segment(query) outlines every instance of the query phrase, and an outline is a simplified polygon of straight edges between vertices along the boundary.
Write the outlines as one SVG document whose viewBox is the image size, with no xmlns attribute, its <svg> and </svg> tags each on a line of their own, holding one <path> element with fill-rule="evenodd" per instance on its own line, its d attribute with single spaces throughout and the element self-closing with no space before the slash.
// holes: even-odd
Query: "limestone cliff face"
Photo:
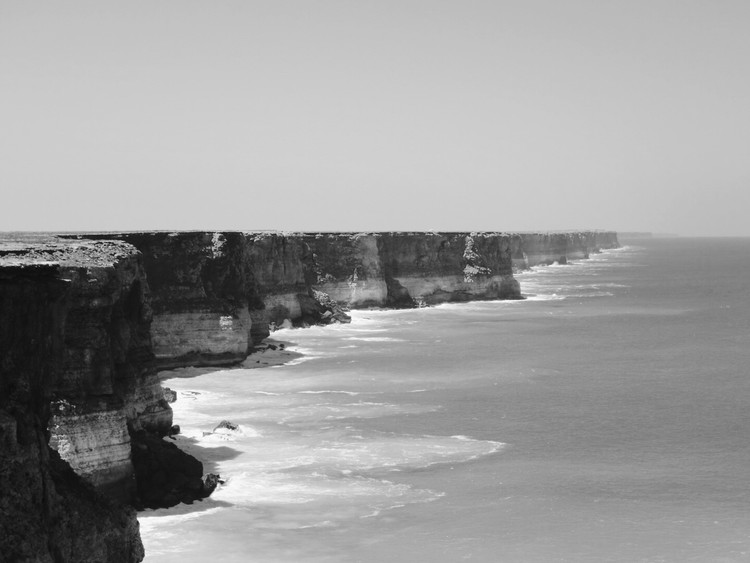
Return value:
<svg viewBox="0 0 750 563">
<path fill-rule="evenodd" d="M 381 307 L 387 305 L 388 291 L 382 259 L 380 242 L 382 237 L 378 234 L 318 233 L 297 235 L 306 241 L 312 252 L 314 277 L 311 281 L 315 287 L 328 294 L 331 298 L 349 308 Z"/>
<path fill-rule="evenodd" d="M 449 301 L 463 301 L 475 299 L 520 298 L 518 285 L 512 274 L 510 236 L 492 233 L 304 233 L 287 236 L 287 240 L 304 242 L 312 255 L 305 258 L 311 262 L 312 275 L 307 275 L 307 283 L 317 290 L 323 291 L 334 300 L 349 308 L 386 307 L 405 307 Z"/>
<path fill-rule="evenodd" d="M 599 252 L 603 249 L 617 248 L 619 244 L 616 233 L 611 231 L 581 231 L 583 232 L 551 233 L 521 233 L 512 235 L 512 261 L 514 270 L 521 270 L 542 264 L 565 264 L 569 261 L 588 258 L 590 254 Z"/>
<path fill-rule="evenodd" d="M 311 249 L 302 237 L 292 236 L 281 233 L 246 233 L 244 237 L 245 245 L 244 260 L 243 264 L 248 282 L 248 304 L 253 323 L 251 339 L 256 344 L 269 335 L 269 327 L 278 326 L 288 319 L 299 324 L 321 322 L 324 311 L 312 292 L 313 258 Z"/>
<path fill-rule="evenodd" d="M 497 299 L 517 299 L 521 297 L 519 284 L 512 275 L 511 240 L 508 235 L 497 233 L 392 233 L 382 236 L 382 252 L 385 272 L 392 293 L 391 302 L 397 302 L 407 295 L 420 304 L 436 304 L 441 302 Z"/>
<path fill-rule="evenodd" d="M 0 241 L 0 271 L 17 263 L 27 266 L 52 265 L 57 279 L 64 283 L 65 317 L 59 332 L 60 345 L 55 370 L 45 386 L 47 422 L 49 444 L 65 462 L 99 492 L 114 500 L 139 506 L 159 507 L 206 497 L 211 492 L 202 479 L 202 464 L 163 440 L 172 425 L 172 413 L 157 377 L 151 342 L 152 312 L 141 252 L 123 241 L 64 240 L 49 238 L 37 243 Z M 224 276 L 203 270 L 203 282 L 219 286 Z M 180 296 L 196 291 L 188 279 Z"/>
<path fill-rule="evenodd" d="M 468 233 L 323 233 L 302 235 L 313 251 L 315 285 L 333 298 L 351 308 L 377 307 L 399 307 L 474 299 L 507 298 L 518 297 L 517 285 L 512 277 L 509 238 L 505 235 L 482 233 L 472 235 Z"/>
<path fill-rule="evenodd" d="M 253 347 L 269 335 L 269 326 L 281 325 L 287 319 L 298 325 L 349 320 L 340 307 L 325 294 L 313 288 L 313 258 L 311 250 L 303 237 L 272 233 L 210 232 L 182 232 L 168 233 L 146 232 L 142 233 L 108 233 L 86 234 L 86 238 L 122 240 L 136 247 L 143 255 L 143 262 L 151 291 L 151 304 L 153 311 L 151 330 L 156 364 L 163 369 L 187 365 L 220 365 L 236 363 L 244 359 Z"/>
<path fill-rule="evenodd" d="M 59 255 L 65 250 L 49 247 L 29 259 L 30 249 L 17 245 L 0 247 L 0 348 L 2 355 L 0 366 L 0 558 L 9 561 L 70 562 L 95 561 L 131 562 L 143 560 L 143 549 L 138 533 L 138 524 L 133 510 L 115 505 L 97 493 L 48 446 L 50 413 L 50 402 L 59 385 L 66 385 L 64 378 L 75 370 L 66 354 L 66 324 L 75 322 L 75 298 L 70 292 L 75 282 L 68 280 L 60 268 Z M 95 356 L 93 345 L 91 355 L 82 354 L 81 358 L 93 363 Z M 92 386 L 107 387 L 103 381 L 95 381 Z M 97 251 L 88 248 L 94 256 Z"/>
<path fill-rule="evenodd" d="M 205 232 L 86 234 L 87 238 L 124 240 L 140 250 L 151 291 L 153 345 L 158 364 L 163 368 L 187 365 L 218 365 L 239 362 L 275 327 L 287 321 L 295 325 L 348 321 L 344 309 L 374 307 L 404 307 L 480 299 L 519 299 L 522 293 L 512 271 L 539 265 L 585 258 L 592 252 L 617 245 L 616 233 L 591 231 L 570 233 L 324 233 Z"/>
<path fill-rule="evenodd" d="M 91 238 L 115 238 L 126 241 L 141 251 L 150 289 L 150 301 L 153 312 L 151 335 L 157 365 L 164 369 L 184 365 L 217 365 L 233 363 L 245 358 L 248 352 L 251 321 L 248 310 L 243 263 L 244 242 L 241 233 L 182 232 L 178 233 L 139 233 L 92 235 Z"/>
<path fill-rule="evenodd" d="M 404 307 L 425 304 L 483 299 L 521 299 L 520 287 L 512 272 L 541 264 L 566 263 L 570 260 L 583 259 L 600 250 L 619 246 L 616 233 L 609 231 L 584 231 L 564 233 L 532 233 L 516 234 L 483 232 L 469 233 L 398 232 L 390 233 L 326 233 L 289 235 L 304 240 L 312 251 L 314 277 L 310 283 L 347 307 Z"/>
<path fill-rule="evenodd" d="M 50 422 L 51 444 L 79 475 L 83 476 L 99 490 L 118 500 L 129 502 L 135 492 L 134 469 L 132 464 L 129 431 L 142 429 L 162 435 L 168 431 L 172 421 L 171 409 L 163 398 L 163 392 L 151 364 L 152 357 L 150 331 L 151 311 L 147 299 L 148 286 L 139 253 L 131 246 L 123 243 L 102 241 L 58 244 L 37 250 L 59 264 L 59 277 L 68 281 L 68 311 L 65 323 L 61 368 L 53 384 L 53 408 Z"/>
</svg>

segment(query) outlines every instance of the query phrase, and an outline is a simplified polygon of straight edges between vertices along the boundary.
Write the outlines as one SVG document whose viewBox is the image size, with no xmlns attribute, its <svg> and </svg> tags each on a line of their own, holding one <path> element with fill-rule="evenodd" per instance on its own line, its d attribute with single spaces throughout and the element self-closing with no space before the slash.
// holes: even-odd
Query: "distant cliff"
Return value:
<svg viewBox="0 0 750 563">
<path fill-rule="evenodd" d="M 566 264 L 570 261 L 589 258 L 590 254 L 599 252 L 603 249 L 619 248 L 617 233 L 610 231 L 583 231 L 581 232 L 542 233 L 532 233 L 512 234 L 512 252 L 513 266 L 515 270 L 523 270 L 541 264 Z"/>
<path fill-rule="evenodd" d="M 277 326 L 348 322 L 347 308 L 412 307 L 459 301 L 523 298 L 513 272 L 544 263 L 566 263 L 619 244 L 614 232 L 589 231 L 573 233 L 305 233 L 199 232 L 90 233 L 60 237 L 0 237 L 0 488 L 0 555 L 14 561 L 139 561 L 143 556 L 134 512 L 111 500 L 142 506 L 167 506 L 205 496 L 211 489 L 201 480 L 202 465 L 163 438 L 173 418 L 155 370 L 180 366 L 233 364 L 242 360 Z"/>
</svg>

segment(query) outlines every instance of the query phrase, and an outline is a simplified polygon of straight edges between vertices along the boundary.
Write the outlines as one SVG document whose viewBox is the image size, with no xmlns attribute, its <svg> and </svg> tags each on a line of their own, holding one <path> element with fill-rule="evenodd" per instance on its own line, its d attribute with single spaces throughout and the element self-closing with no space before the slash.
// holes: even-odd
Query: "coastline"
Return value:
<svg viewBox="0 0 750 563">
<path fill-rule="evenodd" d="M 447 315 L 459 318 L 479 310 L 484 315 L 501 310 L 520 312 L 526 302 L 533 309 L 550 298 L 538 295 L 519 301 L 476 301 L 469 303 L 448 303 L 417 310 L 366 309 L 355 311 L 350 325 L 280 330 L 258 359 L 251 355 L 246 361 L 231 368 L 185 368 L 158 373 L 164 385 L 177 390 L 178 400 L 173 405 L 175 421 L 183 427 L 183 435 L 176 437 L 181 447 L 221 474 L 217 465 L 225 461 L 239 470 L 221 476 L 228 481 L 209 498 L 193 506 L 139 513 L 147 553 L 162 562 L 177 561 L 173 553 L 159 551 L 159 541 L 176 544 L 181 529 L 203 515 L 218 522 L 230 521 L 243 502 L 259 515 L 251 518 L 262 544 L 267 531 L 263 513 L 284 514 L 284 506 L 297 507 L 297 502 L 317 504 L 332 493 L 308 492 L 309 464 L 337 480 L 362 479 L 372 470 L 361 472 L 328 458 L 336 451 L 347 458 L 364 454 L 359 449 L 374 447 L 346 438 L 336 447 L 319 443 L 317 438 L 303 448 L 295 442 L 308 417 L 306 401 L 317 401 L 317 409 L 335 416 L 327 423 L 320 417 L 313 435 L 339 425 L 350 415 L 352 421 L 385 420 L 396 415 L 416 417 L 435 414 L 442 409 L 426 398 L 435 393 L 435 385 L 407 385 L 383 391 L 390 384 L 386 380 L 374 387 L 361 379 L 339 380 L 339 384 L 325 384 L 327 368 L 335 362 L 330 353 L 320 356 L 297 342 L 313 342 L 325 335 L 343 353 L 339 362 L 345 365 L 364 350 L 401 345 L 394 331 Z M 477 437 L 459 427 L 453 435 L 436 435 L 435 431 L 401 436 L 397 434 L 376 435 L 377 439 L 413 452 L 404 468 L 415 462 L 419 470 L 477 463 L 481 466 L 506 449 L 503 441 Z M 411 489 L 409 474 L 388 466 L 387 458 L 384 467 L 374 472 L 389 483 L 380 500 L 407 495 L 356 517 L 365 518 L 389 512 L 385 521 L 398 516 L 391 509 L 410 510 L 403 507 L 437 501 L 447 494 L 439 490 Z M 256 413 L 244 413 L 264 423 L 246 425 L 239 423 L 239 432 L 213 433 L 209 432 L 224 419 L 233 422 L 241 407 L 232 397 L 234 387 L 229 380 L 243 378 L 245 392 L 254 397 Z M 300 513 L 298 508 L 291 508 L 291 520 L 282 526 L 286 530 L 336 530 L 339 520 Z M 300 370 L 286 370 L 281 380 L 265 369 L 243 374 L 241 370 L 265 367 L 278 368 L 305 362 L 318 357 L 326 363 Z M 556 279 L 556 272 L 575 272 L 576 263 L 531 269 L 528 274 Z M 282 425 L 271 420 L 274 415 L 262 412 L 272 405 L 287 405 L 292 418 Z M 306 556 L 295 559 L 281 557 L 280 561 L 344 561 L 339 556 L 321 557 Z M 378 446 L 379 455 L 391 456 L 390 446 Z M 447 458 L 433 457 L 438 452 L 452 452 Z M 270 451 L 262 451 L 272 441 L 277 442 Z M 255 463 L 256 473 L 244 473 Z M 206 376 L 199 386 L 195 376 Z M 246 465 L 242 465 L 242 456 L 249 456 Z M 344 438 L 335 432 L 337 443 Z M 385 404 L 397 401 L 397 408 Z M 196 412 L 211 411 L 212 416 Z M 414 404 L 412 399 L 425 396 Z M 461 361 L 457 355 L 450 361 Z"/>
<path fill-rule="evenodd" d="M 173 432 L 173 414 L 156 373 L 162 367 L 206 366 L 210 374 L 219 367 L 272 367 L 310 359 L 264 343 L 256 355 L 248 355 L 277 326 L 322 326 L 349 321 L 344 309 L 401 308 L 473 301 L 517 300 L 521 293 L 512 271 L 538 263 L 565 262 L 585 257 L 604 246 L 617 245 L 615 232 L 538 233 L 298 233 L 183 232 L 160 233 L 40 235 L 9 233 L 0 236 L 0 257 L 5 295 L 45 294 L 44 300 L 22 300 L 21 306 L 30 309 L 3 320 L 37 336 L 8 342 L 12 354 L 30 357 L 25 348 L 42 341 L 55 345 L 35 355 L 44 362 L 29 367 L 37 379 L 32 397 L 10 397 L 0 407 L 11 414 L 27 408 L 16 401 L 31 399 L 42 426 L 38 428 L 18 415 L 2 416 L 3 432 L 7 426 L 10 444 L 15 433 L 55 431 L 50 445 L 101 493 L 137 507 L 165 506 L 198 500 L 214 490 L 201 462 L 176 448 L 175 441 L 161 439 Z M 123 559 L 137 561 L 141 556 L 137 532 L 128 532 Z M 11 383 L 25 374 L 8 371 Z M 33 455 L 57 455 L 44 447 Z M 111 513 L 135 521 L 126 510 Z M 50 414 L 47 400 L 56 397 Z"/>
<path fill-rule="evenodd" d="M 159 371 L 157 375 L 164 387 L 177 392 L 177 400 L 201 402 L 200 393 L 186 389 L 181 389 L 183 380 L 192 379 L 200 375 L 258 369 L 293 365 L 314 358 L 308 353 L 301 352 L 293 337 L 296 330 L 306 330 L 311 327 L 293 327 L 288 321 L 284 321 L 285 326 L 271 333 L 272 335 L 281 332 L 282 340 L 270 336 L 254 348 L 244 361 L 228 366 L 188 366 Z M 182 414 L 178 405 L 176 409 L 173 402 L 174 422 L 180 426 L 181 432 L 171 437 L 180 447 L 207 465 L 209 473 L 217 461 L 210 456 L 200 457 L 204 449 L 196 448 L 195 442 L 207 437 L 212 438 L 212 433 L 181 421 L 186 414 Z M 505 305 L 527 301 L 558 301 L 566 298 L 555 294 L 527 294 L 522 291 L 521 299 L 503 301 Z M 563 271 L 578 262 L 568 262 L 561 264 L 541 264 L 530 267 L 519 275 L 531 275 L 541 272 L 546 273 L 559 268 Z M 374 308 L 352 310 L 352 328 L 357 328 L 366 314 L 396 312 L 401 309 Z M 464 308 L 499 302 L 496 300 L 476 300 L 471 302 L 445 303 L 430 306 L 426 308 Z M 603 249 L 599 252 L 603 254 L 614 251 L 628 250 L 627 245 L 612 249 Z M 213 435 L 217 440 L 226 441 L 226 433 L 222 436 Z M 580 262 L 586 262 L 592 259 L 587 257 Z M 224 418 L 215 421 L 218 425 Z M 183 511 L 188 512 L 192 511 L 183 507 Z M 375 336 L 369 341 L 378 340 Z M 265 393 L 258 389 L 256 393 Z M 174 510 L 174 508 L 158 510 Z M 331 330 L 330 326 L 324 328 Z"/>
</svg>

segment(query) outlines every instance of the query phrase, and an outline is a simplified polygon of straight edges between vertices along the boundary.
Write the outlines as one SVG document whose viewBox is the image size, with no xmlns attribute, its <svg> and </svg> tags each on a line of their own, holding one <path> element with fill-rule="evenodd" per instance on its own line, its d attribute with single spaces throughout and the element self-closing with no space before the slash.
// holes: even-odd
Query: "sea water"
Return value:
<svg viewBox="0 0 750 563">
<path fill-rule="evenodd" d="M 220 473 L 225 482 L 208 500 L 192 505 L 139 513 L 148 562 L 458 562 L 729 562 L 750 561 L 750 239 L 655 239 L 634 241 L 573 264 L 542 267 L 517 275 L 527 300 L 467 303 L 401 311 L 354 311 L 352 324 L 277 331 L 273 339 L 285 343 L 285 365 L 250 370 L 267 362 L 263 354 L 250 357 L 241 368 L 222 370 L 177 370 L 162 374 L 166 386 L 176 390 L 175 421 L 184 430 L 177 442 L 203 460 L 206 471 Z M 235 423 L 239 429 L 212 432 L 222 419 Z"/>
</svg>

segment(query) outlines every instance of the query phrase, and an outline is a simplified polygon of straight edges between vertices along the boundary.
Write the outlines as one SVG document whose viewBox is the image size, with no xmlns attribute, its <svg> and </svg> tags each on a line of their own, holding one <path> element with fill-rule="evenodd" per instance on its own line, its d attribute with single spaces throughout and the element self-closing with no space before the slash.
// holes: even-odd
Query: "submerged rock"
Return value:
<svg viewBox="0 0 750 563">
<path fill-rule="evenodd" d="M 239 425 L 226 420 L 222 420 L 213 430 L 214 433 L 221 432 L 225 432 L 227 431 L 235 433 L 241 431 Z"/>
<path fill-rule="evenodd" d="M 203 479 L 203 492 L 205 496 L 209 496 L 217 487 L 221 482 L 222 484 L 221 477 L 219 474 L 208 473 Z"/>
</svg>

